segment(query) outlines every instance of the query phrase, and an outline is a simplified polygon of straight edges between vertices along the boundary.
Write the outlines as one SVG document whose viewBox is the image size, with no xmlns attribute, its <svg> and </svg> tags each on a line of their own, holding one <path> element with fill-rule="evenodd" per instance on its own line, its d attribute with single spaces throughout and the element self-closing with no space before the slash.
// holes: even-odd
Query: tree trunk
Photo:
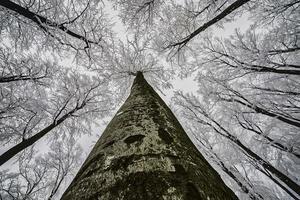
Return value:
<svg viewBox="0 0 300 200">
<path fill-rule="evenodd" d="M 0 156 L 0 166 L 2 165 L 15 156 L 19 153 L 24 150 L 28 147 L 32 145 L 36 142 L 40 140 L 42 138 L 53 129 L 57 127 L 76 112 L 84 107 L 84 104 L 83 104 L 78 107 L 76 107 L 72 110 L 65 114 L 57 120 L 56 120 L 46 127 L 41 130 L 37 133 L 30 137 L 23 140 L 19 143 L 15 145 L 8 150 L 2 154 Z"/>
<path fill-rule="evenodd" d="M 183 38 L 182 40 L 169 45 L 167 48 L 172 48 L 177 46 L 180 49 L 184 46 L 191 40 L 196 36 L 203 32 L 208 28 L 215 24 L 224 18 L 229 15 L 240 7 L 249 2 L 251 0 L 237 0 L 234 2 L 226 8 L 220 13 L 205 23 L 194 31 L 189 35 Z"/>
<path fill-rule="evenodd" d="M 32 12 L 27 8 L 25 8 L 9 0 L 1 0 L 0 2 L 0 6 L 4 7 L 9 10 L 13 11 L 22 16 L 36 23 L 40 28 L 51 36 L 54 37 L 50 32 L 49 26 L 60 30 L 73 37 L 74 38 L 84 41 L 86 44 L 88 48 L 90 43 L 96 44 L 99 42 L 95 42 L 88 39 L 84 36 L 76 33 L 68 29 L 64 24 L 65 23 L 59 23 L 52 21 L 51 20 L 36 13 Z"/>
<path fill-rule="evenodd" d="M 225 185 L 220 177 L 199 152 L 188 137 L 172 112 L 144 78 L 142 73 L 138 72 L 131 89 L 131 94 L 112 120 L 109 124 L 91 152 L 71 184 L 64 194 L 62 200 L 92 199 L 111 200 L 116 200 L 120 199 L 129 200 L 148 200 L 152 199 L 159 200 L 173 200 L 177 199 L 192 200 L 208 199 L 212 200 L 237 199 L 233 192 Z"/>
</svg>

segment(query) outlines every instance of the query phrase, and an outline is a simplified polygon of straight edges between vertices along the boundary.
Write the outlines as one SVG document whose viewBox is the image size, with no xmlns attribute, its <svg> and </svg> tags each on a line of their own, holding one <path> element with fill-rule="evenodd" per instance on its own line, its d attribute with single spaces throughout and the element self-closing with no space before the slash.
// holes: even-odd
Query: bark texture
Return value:
<svg viewBox="0 0 300 200">
<path fill-rule="evenodd" d="M 111 200 L 199 200 L 201 199 L 218 200 L 232 200 L 237 198 L 231 190 L 225 185 L 220 177 L 199 152 L 188 137 L 178 121 L 171 111 L 149 84 L 145 80 L 142 73 L 138 72 L 131 89 L 131 94 L 112 120 L 109 124 L 91 152 L 71 184 L 64 194 L 62 200 L 92 199 Z"/>
</svg>

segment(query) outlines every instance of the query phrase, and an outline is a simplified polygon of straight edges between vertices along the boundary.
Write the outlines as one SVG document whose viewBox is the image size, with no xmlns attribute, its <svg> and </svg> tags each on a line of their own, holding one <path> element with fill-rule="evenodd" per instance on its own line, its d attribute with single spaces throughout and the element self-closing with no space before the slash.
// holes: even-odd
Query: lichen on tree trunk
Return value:
<svg viewBox="0 0 300 200">
<path fill-rule="evenodd" d="M 131 89 L 131 94 L 109 124 L 91 152 L 71 184 L 64 194 L 62 200 L 92 199 L 109 200 L 180 200 L 216 199 L 221 200 L 228 199 L 237 199 L 233 192 L 224 184 L 221 178 L 198 151 L 186 134 L 179 122 L 168 107 L 144 78 L 142 73 L 138 72 Z"/>
</svg>

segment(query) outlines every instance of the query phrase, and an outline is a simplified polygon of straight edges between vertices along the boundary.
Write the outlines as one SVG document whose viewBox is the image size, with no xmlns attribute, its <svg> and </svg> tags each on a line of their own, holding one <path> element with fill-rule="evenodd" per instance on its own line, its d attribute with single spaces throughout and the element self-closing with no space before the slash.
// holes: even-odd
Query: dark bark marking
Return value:
<svg viewBox="0 0 300 200">
<path fill-rule="evenodd" d="M 174 140 L 173 139 L 168 132 L 163 129 L 164 128 L 159 128 L 158 132 L 158 136 L 167 144 L 171 144 Z"/>
<path fill-rule="evenodd" d="M 136 142 L 140 143 L 142 142 L 144 137 L 145 137 L 145 135 L 139 134 L 137 135 L 135 135 L 127 137 L 124 141 L 127 145 L 129 145 Z"/>
<path fill-rule="evenodd" d="M 113 162 L 111 163 L 109 168 L 108 169 L 108 170 L 112 169 L 110 170 L 116 170 L 114 171 L 124 169 L 126 170 L 129 165 L 136 159 L 136 155 L 129 155 L 131 156 L 126 156 L 117 158 L 111 161 Z"/>
<path fill-rule="evenodd" d="M 186 175 L 186 171 L 182 165 L 178 164 L 174 164 L 175 170 L 176 173 L 180 175 L 185 176 Z"/>
<path fill-rule="evenodd" d="M 114 140 L 111 141 L 105 144 L 103 148 L 106 148 L 113 145 L 115 142 Z"/>
<path fill-rule="evenodd" d="M 198 190 L 194 184 L 190 182 L 189 181 L 186 185 L 186 194 L 185 199 L 188 200 L 198 200 L 202 199 Z"/>
</svg>

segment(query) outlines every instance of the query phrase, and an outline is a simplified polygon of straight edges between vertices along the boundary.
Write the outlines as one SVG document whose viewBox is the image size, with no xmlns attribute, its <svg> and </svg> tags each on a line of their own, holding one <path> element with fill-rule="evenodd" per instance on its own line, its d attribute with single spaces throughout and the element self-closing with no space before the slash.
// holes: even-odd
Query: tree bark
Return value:
<svg viewBox="0 0 300 200">
<path fill-rule="evenodd" d="M 237 199 L 233 192 L 226 186 L 218 174 L 209 164 L 199 152 L 193 144 L 172 112 L 144 78 L 142 73 L 138 72 L 131 89 L 131 94 L 109 124 L 89 155 L 73 181 L 63 195 L 62 200 L 92 199 L 111 200 L 125 199 L 132 200 L 152 199 L 159 200 L 173 200 L 177 199 L 188 200 L 208 199 L 212 200 Z"/>
</svg>

